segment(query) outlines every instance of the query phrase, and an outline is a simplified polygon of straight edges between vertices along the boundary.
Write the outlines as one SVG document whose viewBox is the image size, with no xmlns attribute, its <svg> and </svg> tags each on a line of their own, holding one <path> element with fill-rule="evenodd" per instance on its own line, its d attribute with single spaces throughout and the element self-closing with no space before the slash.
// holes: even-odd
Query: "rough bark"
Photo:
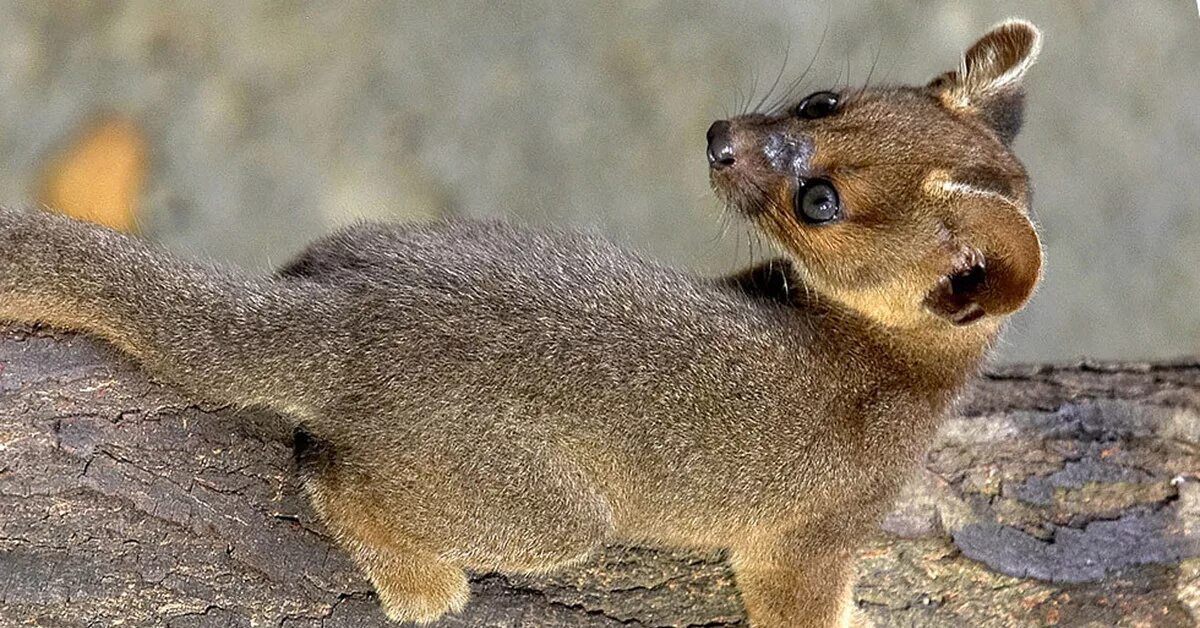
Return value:
<svg viewBox="0 0 1200 628">
<path fill-rule="evenodd" d="M 297 489 L 286 431 L 277 418 L 196 404 L 148 380 L 133 364 L 98 343 L 76 335 L 0 327 L 0 625 L 339 626 L 385 626 L 368 586 L 341 552 L 331 546 Z M 861 554 L 856 600 L 862 617 L 879 626 L 1060 625 L 1192 626 L 1200 620 L 1200 360 L 1161 364 L 1014 367 L 995 370 L 966 394 L 959 417 L 948 422 L 881 533 Z M 743 621 L 731 576 L 718 556 L 613 546 L 585 565 L 548 576 L 522 577 L 482 574 L 473 578 L 474 599 L 463 614 L 437 626 L 734 626 Z"/>
</svg>

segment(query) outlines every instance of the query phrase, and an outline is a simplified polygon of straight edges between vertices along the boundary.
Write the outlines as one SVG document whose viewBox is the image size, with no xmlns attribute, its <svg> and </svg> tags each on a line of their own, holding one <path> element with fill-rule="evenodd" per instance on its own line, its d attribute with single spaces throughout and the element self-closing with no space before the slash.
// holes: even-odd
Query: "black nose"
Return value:
<svg viewBox="0 0 1200 628">
<path fill-rule="evenodd" d="M 713 123 L 707 131 L 707 156 L 711 169 L 721 169 L 731 166 L 735 163 L 735 152 L 730 131 L 731 126 L 729 122 L 724 120 L 720 120 Z"/>
</svg>

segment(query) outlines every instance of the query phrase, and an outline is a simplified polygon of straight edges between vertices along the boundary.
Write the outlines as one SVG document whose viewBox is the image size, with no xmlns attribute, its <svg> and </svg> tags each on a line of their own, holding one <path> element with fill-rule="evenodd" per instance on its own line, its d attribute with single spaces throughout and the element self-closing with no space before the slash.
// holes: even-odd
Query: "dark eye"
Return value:
<svg viewBox="0 0 1200 628">
<path fill-rule="evenodd" d="M 815 224 L 829 223 L 842 217 L 842 211 L 839 196 L 836 190 L 829 181 L 822 179 L 813 179 L 802 182 L 801 186 L 797 191 L 794 203 L 796 212 L 799 218 L 806 223 Z"/>
<path fill-rule="evenodd" d="M 836 93 L 825 91 L 814 93 L 804 98 L 795 108 L 795 114 L 801 118 L 810 119 L 815 119 L 825 117 L 834 113 L 837 109 L 839 102 L 839 97 Z"/>
</svg>

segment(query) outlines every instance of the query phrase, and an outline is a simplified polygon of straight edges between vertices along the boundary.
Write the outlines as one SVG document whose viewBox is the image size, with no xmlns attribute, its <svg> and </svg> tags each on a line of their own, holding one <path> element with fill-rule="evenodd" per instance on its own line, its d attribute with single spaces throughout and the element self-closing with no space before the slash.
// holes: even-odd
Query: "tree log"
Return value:
<svg viewBox="0 0 1200 628">
<path fill-rule="evenodd" d="M 300 493 L 292 465 L 289 432 L 278 417 L 198 404 L 150 380 L 132 363 L 98 341 L 57 331 L 0 326 L 0 625 L 105 626 L 390 626 L 378 609 L 370 587 L 326 536 Z M 1192 626 L 1200 622 L 1200 360 L 1164 364 L 1040 366 L 996 368 L 971 387 L 875 540 L 861 552 L 855 596 L 860 618 L 877 626 Z M 611 546 L 584 565 L 546 576 L 474 575 L 468 609 L 436 626 L 737 626 L 744 622 L 731 575 L 718 555 Z"/>
</svg>

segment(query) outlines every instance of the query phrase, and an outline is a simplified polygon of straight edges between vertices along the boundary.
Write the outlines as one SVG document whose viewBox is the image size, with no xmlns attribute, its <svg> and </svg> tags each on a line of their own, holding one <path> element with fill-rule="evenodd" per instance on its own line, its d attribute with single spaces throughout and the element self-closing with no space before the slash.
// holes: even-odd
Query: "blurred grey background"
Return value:
<svg viewBox="0 0 1200 628">
<path fill-rule="evenodd" d="M 722 236 L 718 206 L 708 190 L 702 138 L 709 123 L 752 94 L 761 96 L 788 58 L 784 83 L 814 62 L 801 93 L 832 85 L 872 82 L 922 81 L 955 65 L 961 50 L 996 20 L 1022 15 L 1045 29 L 1046 48 L 1029 78 L 1030 108 L 1018 149 L 1034 178 L 1036 209 L 1048 254 L 1046 282 L 1006 336 L 1000 359 L 1011 361 L 1166 357 L 1200 353 L 1200 22 L 1194 0 L 963 2 L 748 0 L 617 3 L 569 2 L 212 2 L 3 2 L 0 8 L 0 203 L 29 202 L 47 155 L 89 119 L 109 111 L 129 116 L 145 131 L 151 163 L 140 213 L 144 233 L 175 248 L 262 268 L 282 262 L 315 236 L 356 218 L 507 217 L 524 222 L 587 225 L 701 272 L 722 272 L 750 258 L 743 228 L 736 224 Z"/>
</svg>

